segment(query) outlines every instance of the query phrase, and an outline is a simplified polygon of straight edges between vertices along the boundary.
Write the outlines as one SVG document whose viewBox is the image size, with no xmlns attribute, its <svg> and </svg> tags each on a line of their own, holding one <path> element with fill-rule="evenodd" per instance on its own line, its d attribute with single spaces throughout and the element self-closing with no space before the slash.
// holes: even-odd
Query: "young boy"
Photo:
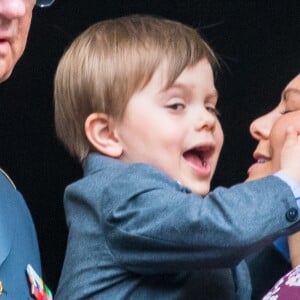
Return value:
<svg viewBox="0 0 300 300">
<path fill-rule="evenodd" d="M 288 136 L 282 159 L 281 173 L 256 181 L 238 185 L 228 189 L 219 188 L 208 194 L 223 141 L 223 134 L 217 115 L 216 105 L 218 96 L 214 83 L 212 67 L 218 64 L 213 52 L 194 29 L 173 21 L 146 16 L 135 15 L 101 22 L 90 27 L 74 41 L 61 60 L 55 77 L 55 117 L 57 133 L 72 155 L 76 156 L 83 164 L 84 178 L 67 187 L 65 194 L 65 208 L 69 233 L 67 250 L 56 299 L 250 299 L 251 287 L 247 270 L 241 259 L 279 236 L 299 229 L 297 204 L 295 200 L 300 181 L 300 158 L 296 153 L 300 148 L 296 133 L 292 130 Z"/>
</svg>

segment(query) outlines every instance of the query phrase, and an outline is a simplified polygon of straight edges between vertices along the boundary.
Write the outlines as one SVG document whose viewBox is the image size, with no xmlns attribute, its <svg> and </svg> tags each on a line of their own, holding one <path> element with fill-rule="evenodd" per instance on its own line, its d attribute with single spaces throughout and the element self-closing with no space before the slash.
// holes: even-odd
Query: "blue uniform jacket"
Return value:
<svg viewBox="0 0 300 300">
<path fill-rule="evenodd" d="M 297 205 L 291 190 L 286 183 L 274 176 L 228 188 L 218 188 L 202 198 L 151 166 L 144 164 L 128 164 L 96 154 L 90 154 L 84 162 L 84 178 L 67 187 L 64 200 L 67 223 L 69 229 L 68 242 L 64 264 L 56 296 L 56 300 L 81 299 L 209 299 L 250 299 L 251 287 L 248 272 L 243 260 L 246 256 L 267 244 L 273 239 L 299 229 L 298 217 L 291 218 L 289 211 L 295 212 Z"/>
<path fill-rule="evenodd" d="M 27 264 L 31 264 L 38 274 L 41 274 L 40 258 L 36 234 L 32 219 L 28 209 L 22 196 L 16 189 L 5 173 L 1 171 L 0 174 L 0 300 L 23 300 L 32 299 L 26 273 Z"/>
</svg>

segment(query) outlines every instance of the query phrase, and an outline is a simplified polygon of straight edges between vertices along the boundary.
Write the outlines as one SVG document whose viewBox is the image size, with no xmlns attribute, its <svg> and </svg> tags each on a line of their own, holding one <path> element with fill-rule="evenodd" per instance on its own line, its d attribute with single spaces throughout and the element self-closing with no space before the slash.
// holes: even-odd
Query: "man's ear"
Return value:
<svg viewBox="0 0 300 300">
<path fill-rule="evenodd" d="M 113 121 L 111 117 L 104 113 L 91 113 L 87 118 L 85 122 L 85 131 L 87 138 L 94 148 L 101 153 L 110 157 L 116 158 L 120 157 L 123 151 L 122 146 L 114 132 L 113 127 Z"/>
</svg>

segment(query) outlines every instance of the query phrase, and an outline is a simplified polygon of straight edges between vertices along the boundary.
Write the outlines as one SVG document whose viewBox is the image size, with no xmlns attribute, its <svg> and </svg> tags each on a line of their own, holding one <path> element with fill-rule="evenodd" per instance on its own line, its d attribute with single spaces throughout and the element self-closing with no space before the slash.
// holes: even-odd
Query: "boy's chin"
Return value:
<svg viewBox="0 0 300 300">
<path fill-rule="evenodd" d="M 210 185 L 211 181 L 210 179 L 204 180 L 192 180 L 185 178 L 180 178 L 183 180 L 177 180 L 177 182 L 184 186 L 194 193 L 200 196 L 206 196 L 210 191 Z"/>
<path fill-rule="evenodd" d="M 205 196 L 209 193 L 210 189 L 210 185 L 204 185 L 205 184 L 195 187 L 189 189 L 191 189 L 193 193 L 198 194 L 200 196 Z"/>
</svg>

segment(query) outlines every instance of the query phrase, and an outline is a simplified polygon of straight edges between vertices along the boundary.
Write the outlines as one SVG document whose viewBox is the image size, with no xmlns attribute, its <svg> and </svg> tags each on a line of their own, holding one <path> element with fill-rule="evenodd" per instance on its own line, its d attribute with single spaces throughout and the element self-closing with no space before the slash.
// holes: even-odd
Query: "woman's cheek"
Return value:
<svg viewBox="0 0 300 300">
<path fill-rule="evenodd" d="M 300 111 L 298 111 L 294 112 L 288 113 L 279 118 L 274 124 L 271 131 L 270 136 L 270 141 L 271 149 L 273 153 L 272 157 L 273 165 L 273 169 L 274 171 L 278 171 L 280 169 L 280 165 L 281 151 L 285 142 L 286 135 L 286 131 L 289 126 L 293 126 L 299 133 L 300 135 Z"/>
<path fill-rule="evenodd" d="M 281 117 L 274 123 L 270 135 L 270 142 L 272 154 L 272 169 L 273 173 L 281 169 L 281 165 L 280 161 L 281 157 L 281 153 L 285 140 L 286 130 L 289 125 L 288 124 L 290 123 L 288 117 L 287 119 L 285 115 Z"/>
</svg>

